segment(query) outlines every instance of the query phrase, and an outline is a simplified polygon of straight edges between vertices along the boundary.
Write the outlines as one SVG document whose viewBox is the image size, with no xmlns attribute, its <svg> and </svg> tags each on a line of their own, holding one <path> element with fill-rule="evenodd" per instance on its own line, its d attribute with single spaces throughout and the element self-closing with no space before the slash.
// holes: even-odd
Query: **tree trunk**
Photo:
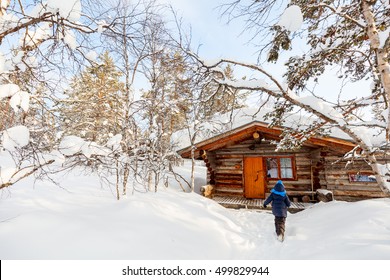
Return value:
<svg viewBox="0 0 390 280">
<path fill-rule="evenodd" d="M 124 165 L 123 183 L 122 186 L 123 184 L 123 193 L 121 194 L 126 195 L 127 193 L 127 187 L 128 179 L 130 172 L 130 167 L 128 162 L 127 161 Z"/>
<path fill-rule="evenodd" d="M 195 187 L 195 157 L 194 159 L 195 155 L 195 147 L 196 146 L 192 145 L 191 154 L 191 163 L 192 161 L 191 168 L 191 192 L 193 192 Z"/>
<path fill-rule="evenodd" d="M 119 162 L 117 158 L 116 161 L 116 188 L 117 200 L 120 200 L 119 186 L 120 178 L 119 166 Z"/>
<path fill-rule="evenodd" d="M 386 51 L 385 44 L 382 47 L 380 44 L 380 40 L 378 32 L 375 21 L 375 17 L 371 10 L 372 4 L 368 4 L 368 1 L 363 0 L 362 3 L 363 14 L 367 24 L 367 31 L 370 42 L 371 47 L 376 53 L 377 64 L 381 82 L 387 97 L 387 108 L 389 108 L 390 92 L 390 66 L 388 60 L 389 53 Z M 386 140 L 389 141 L 390 125 L 390 110 L 388 110 L 388 114 L 386 134 Z"/>
<path fill-rule="evenodd" d="M 390 66 L 388 62 L 388 53 L 383 46 L 380 45 L 380 40 L 378 32 L 375 21 L 375 17 L 372 11 L 372 4 L 365 0 L 363 0 L 362 3 L 363 14 L 367 24 L 367 31 L 371 46 L 372 49 L 376 51 L 376 56 L 381 82 L 384 89 L 387 100 L 387 108 L 389 108 L 390 92 Z M 375 173 L 377 181 L 383 192 L 389 194 L 390 190 L 386 186 L 386 182 L 385 182 L 380 170 L 380 165 L 378 164 L 374 155 L 370 155 L 368 159 L 372 164 L 372 168 Z M 388 115 L 386 133 L 386 141 L 389 141 L 390 125 L 390 110 L 388 110 Z"/>
</svg>

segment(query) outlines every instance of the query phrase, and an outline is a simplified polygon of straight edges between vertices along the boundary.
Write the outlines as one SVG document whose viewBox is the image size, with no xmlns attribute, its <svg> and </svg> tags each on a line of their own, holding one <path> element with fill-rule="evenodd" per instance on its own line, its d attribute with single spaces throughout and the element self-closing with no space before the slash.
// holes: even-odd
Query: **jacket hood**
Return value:
<svg viewBox="0 0 390 280">
<path fill-rule="evenodd" d="M 285 188 L 283 183 L 280 179 L 279 182 L 278 180 L 274 187 L 274 190 L 278 192 L 284 192 L 285 190 Z"/>
</svg>

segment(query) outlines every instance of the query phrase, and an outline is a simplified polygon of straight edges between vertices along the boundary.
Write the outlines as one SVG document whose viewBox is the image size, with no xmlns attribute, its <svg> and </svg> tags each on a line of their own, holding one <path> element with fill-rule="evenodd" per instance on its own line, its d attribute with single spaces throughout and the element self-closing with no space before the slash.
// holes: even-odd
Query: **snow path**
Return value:
<svg viewBox="0 0 390 280">
<path fill-rule="evenodd" d="M 38 182 L 34 185 L 32 180 L 27 180 L 0 193 L 0 259 L 86 259 L 97 260 L 102 259 L 189 260 L 202 259 L 206 260 L 261 259 L 275 260 L 292 259 L 390 259 L 390 199 L 379 199 L 352 203 L 342 202 L 320 203 L 306 210 L 287 216 L 285 242 L 276 241 L 274 230 L 274 218 L 270 211 L 240 210 L 227 209 L 210 200 L 193 193 L 183 193 L 174 187 L 162 188 L 156 193 L 152 192 L 144 193 L 136 192 L 116 201 L 112 190 L 106 187 L 101 187 L 98 178 L 74 173 L 60 179 L 63 189 L 48 182 Z"/>
</svg>

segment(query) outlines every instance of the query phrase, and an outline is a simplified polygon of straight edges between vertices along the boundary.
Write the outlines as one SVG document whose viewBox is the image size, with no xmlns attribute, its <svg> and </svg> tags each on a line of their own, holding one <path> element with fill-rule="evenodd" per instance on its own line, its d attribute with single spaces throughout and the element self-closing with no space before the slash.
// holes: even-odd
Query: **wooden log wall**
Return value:
<svg viewBox="0 0 390 280">
<path fill-rule="evenodd" d="M 296 166 L 296 180 L 284 180 L 284 184 L 288 193 L 291 198 L 295 198 L 301 201 L 303 196 L 309 196 L 312 200 L 317 189 L 327 189 L 333 192 L 335 200 L 354 201 L 370 198 L 375 198 L 386 197 L 375 182 L 350 182 L 349 173 L 355 174 L 360 173 L 371 173 L 372 171 L 365 161 L 355 161 L 354 164 L 348 165 L 346 161 L 339 161 L 339 155 L 335 155 L 325 149 L 303 147 L 299 151 L 289 152 L 275 152 L 275 146 L 268 141 L 264 141 L 260 144 L 256 144 L 254 151 L 253 148 L 253 140 L 249 140 L 229 147 L 212 152 L 208 152 L 207 156 L 208 164 L 212 173 L 208 172 L 208 181 L 215 184 L 215 195 L 243 197 L 244 193 L 243 159 L 247 156 L 269 157 L 274 156 L 287 156 L 294 155 Z M 267 187 L 266 196 L 275 184 L 277 180 L 266 180 Z"/>
<path fill-rule="evenodd" d="M 298 151 L 292 152 L 275 152 L 276 146 L 268 141 L 264 141 L 260 144 L 256 144 L 254 150 L 250 149 L 250 146 L 253 145 L 253 140 L 249 140 L 224 149 L 221 149 L 208 154 L 210 160 L 212 155 L 213 160 L 212 164 L 215 174 L 215 194 L 217 195 L 242 197 L 244 194 L 243 169 L 243 158 L 247 156 L 257 156 L 261 157 L 274 156 L 280 156 L 284 155 L 289 156 L 294 155 L 296 160 L 296 164 L 297 180 L 284 181 L 286 189 L 290 196 L 302 197 L 304 195 L 312 195 L 312 185 L 313 179 L 312 175 L 313 155 L 313 150 L 308 148 L 303 148 Z M 272 189 L 277 180 L 267 180 L 267 194 Z"/>
<path fill-rule="evenodd" d="M 377 198 L 386 197 L 379 187 L 376 182 L 351 182 L 349 176 L 350 173 L 354 174 L 361 173 L 372 173 L 371 169 L 365 161 L 361 160 L 355 160 L 353 164 L 347 164 L 347 161 L 338 161 L 338 156 L 330 155 L 325 157 L 326 160 L 324 173 L 325 173 L 324 185 L 328 190 L 332 191 L 336 200 L 355 201 L 370 198 Z"/>
<path fill-rule="evenodd" d="M 327 189 L 333 192 L 335 200 L 353 201 L 370 198 L 386 197 L 375 182 L 350 182 L 349 173 L 367 172 L 368 173 L 372 172 L 366 162 L 362 161 L 357 161 L 352 165 L 347 165 L 345 161 L 340 161 L 338 156 L 329 152 L 325 149 L 304 147 L 297 151 L 291 152 L 275 152 L 276 146 L 267 141 L 255 145 L 255 149 L 253 151 L 253 140 L 248 140 L 230 147 L 207 153 L 208 167 L 212 169 L 212 173 L 208 172 L 208 181 L 215 185 L 215 195 L 242 197 L 244 196 L 243 167 L 243 158 L 247 156 L 254 156 L 265 157 L 270 156 L 294 155 L 296 162 L 296 180 L 284 180 L 285 186 L 290 198 L 297 199 L 301 202 L 303 196 L 315 199 L 314 195 L 317 189 Z M 266 194 L 267 196 L 277 180 L 266 180 L 267 188 Z"/>
</svg>

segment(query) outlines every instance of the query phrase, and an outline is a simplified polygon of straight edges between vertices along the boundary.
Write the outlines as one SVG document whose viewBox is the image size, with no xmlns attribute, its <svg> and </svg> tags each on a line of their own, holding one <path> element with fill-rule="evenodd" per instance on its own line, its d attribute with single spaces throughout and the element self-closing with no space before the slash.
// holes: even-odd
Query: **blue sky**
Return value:
<svg viewBox="0 0 390 280">
<path fill-rule="evenodd" d="M 173 7 L 183 19 L 184 23 L 191 25 L 193 34 L 193 47 L 201 45 L 199 52 L 203 59 L 208 60 L 215 60 L 222 57 L 252 63 L 256 63 L 257 59 L 256 49 L 248 43 L 251 35 L 248 30 L 242 32 L 245 24 L 237 20 L 227 25 L 227 18 L 221 17 L 221 13 L 218 7 L 222 2 L 229 3 L 229 0 L 218 0 L 214 1 L 206 0 L 158 0 L 164 3 L 170 3 Z M 320 83 L 316 88 L 317 93 L 327 98 L 331 96 L 336 99 L 340 90 L 341 80 L 337 79 L 331 71 L 319 79 Z M 343 90 L 343 99 L 350 99 L 358 96 L 360 92 L 365 94 L 370 91 L 370 83 L 366 81 L 347 85 Z M 283 58 L 276 64 L 263 64 L 262 67 L 268 70 L 280 80 L 282 80 Z M 294 50 L 304 48 L 304 45 L 294 44 Z M 294 54 L 293 51 L 290 51 L 282 56 L 287 57 Z"/>
<path fill-rule="evenodd" d="M 218 7 L 222 1 L 198 0 L 161 0 L 159 2 L 170 3 L 177 12 L 179 16 L 182 16 L 185 24 L 191 25 L 193 34 L 193 47 L 200 45 L 200 54 L 207 59 L 214 59 L 222 57 L 227 58 L 225 57 L 243 60 L 256 59 L 256 49 L 247 44 L 249 39 L 246 33 L 242 34 L 242 25 L 237 22 L 227 25 L 227 18 L 222 17 Z"/>
</svg>

